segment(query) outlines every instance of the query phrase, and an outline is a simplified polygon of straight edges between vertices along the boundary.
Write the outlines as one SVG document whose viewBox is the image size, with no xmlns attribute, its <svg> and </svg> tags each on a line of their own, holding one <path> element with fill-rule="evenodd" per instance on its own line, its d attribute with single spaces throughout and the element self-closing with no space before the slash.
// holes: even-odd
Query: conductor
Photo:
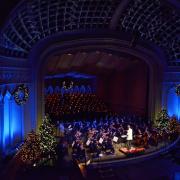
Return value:
<svg viewBox="0 0 180 180">
<path fill-rule="evenodd" d="M 133 131 L 130 125 L 126 126 L 128 127 L 127 134 L 127 148 L 130 149 L 132 144 L 133 136 Z"/>
</svg>

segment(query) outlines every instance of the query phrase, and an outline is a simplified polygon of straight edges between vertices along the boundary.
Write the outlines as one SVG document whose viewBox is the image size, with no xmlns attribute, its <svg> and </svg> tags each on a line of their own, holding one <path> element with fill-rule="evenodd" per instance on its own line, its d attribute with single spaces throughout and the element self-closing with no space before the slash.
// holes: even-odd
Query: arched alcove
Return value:
<svg viewBox="0 0 180 180">
<path fill-rule="evenodd" d="M 11 142 L 10 133 L 11 135 L 10 128 L 10 120 L 11 114 L 10 116 L 11 111 L 10 113 L 11 107 L 10 108 L 11 104 L 11 95 L 9 91 L 6 91 L 4 98 L 4 114 L 3 129 L 3 134 L 2 138 L 3 150 L 5 150 L 7 146 L 10 146 Z"/>
<path fill-rule="evenodd" d="M 167 109 L 170 116 L 174 116 L 177 117 L 180 121 L 180 96 L 177 96 L 176 92 L 175 94 L 175 87 L 174 85 L 172 86 L 168 89 L 167 98 Z"/>
<path fill-rule="evenodd" d="M 15 101 L 12 93 L 14 89 L 14 84 L 9 85 L 5 87 L 0 87 L 1 88 L 0 101 L 0 132 L 1 130 L 0 137 L 0 145 L 2 148 L 3 153 L 9 153 L 10 149 L 13 147 L 17 146 L 24 138 L 25 129 L 26 123 L 24 120 L 24 107 L 22 104 L 21 106 L 16 103 Z M 4 91 L 4 93 L 1 92 Z"/>
</svg>

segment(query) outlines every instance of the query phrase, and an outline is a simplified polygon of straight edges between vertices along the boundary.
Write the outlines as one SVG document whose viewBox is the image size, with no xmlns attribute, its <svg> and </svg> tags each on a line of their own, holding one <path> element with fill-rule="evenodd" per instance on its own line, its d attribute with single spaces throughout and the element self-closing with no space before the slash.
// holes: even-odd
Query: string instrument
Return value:
<svg viewBox="0 0 180 180">
<path fill-rule="evenodd" d="M 148 139 L 150 139 L 151 135 L 151 133 L 147 130 L 145 130 L 146 135 L 147 133 Z"/>
<path fill-rule="evenodd" d="M 92 139 L 94 135 L 98 132 L 97 130 L 93 129 L 94 130 L 89 130 L 88 134 L 88 138 Z"/>
<path fill-rule="evenodd" d="M 145 132 L 142 137 L 143 142 L 142 140 L 142 146 L 147 147 L 148 145 L 148 134 Z"/>
<path fill-rule="evenodd" d="M 102 137 L 103 139 L 107 139 L 108 137 L 109 132 L 105 133 L 102 133 Z"/>
<path fill-rule="evenodd" d="M 79 131 L 77 131 L 75 135 L 76 139 L 79 139 L 82 133 Z"/>
<path fill-rule="evenodd" d="M 158 144 L 158 134 L 154 131 L 153 131 L 150 138 L 151 138 L 153 144 L 157 146 Z"/>
<path fill-rule="evenodd" d="M 143 141 L 142 135 L 136 135 L 135 138 L 135 144 L 138 146 L 142 145 L 142 139 Z"/>
</svg>

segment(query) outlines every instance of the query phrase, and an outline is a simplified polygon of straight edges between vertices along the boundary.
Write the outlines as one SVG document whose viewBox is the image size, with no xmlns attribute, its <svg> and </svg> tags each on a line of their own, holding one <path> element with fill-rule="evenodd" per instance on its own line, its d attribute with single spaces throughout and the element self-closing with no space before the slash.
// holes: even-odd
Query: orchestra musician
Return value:
<svg viewBox="0 0 180 180">
<path fill-rule="evenodd" d="M 138 128 L 137 133 L 137 135 L 135 135 L 135 144 L 138 146 L 142 145 L 143 140 L 142 135 L 143 135 L 141 131 L 142 130 Z"/>
<path fill-rule="evenodd" d="M 87 150 L 87 155 L 91 154 L 93 156 L 102 153 L 110 154 L 115 152 L 116 147 L 123 146 L 127 142 L 128 149 L 130 149 L 132 145 L 132 141 L 134 140 L 137 146 L 148 148 L 148 145 L 157 145 L 159 138 L 158 132 L 150 127 L 144 127 L 137 125 L 133 124 L 133 128 L 129 125 L 125 128 L 127 124 L 123 123 L 119 120 L 115 119 L 111 119 L 110 121 L 106 120 L 105 123 L 102 119 L 100 122 L 95 120 L 91 122 L 87 121 L 88 122 L 75 121 L 71 123 L 65 123 L 59 124 L 59 129 L 61 129 L 62 135 L 68 142 L 71 145 L 73 154 L 77 157 L 83 156 L 85 150 Z M 119 139 L 117 141 L 113 141 L 114 136 Z"/>
<path fill-rule="evenodd" d="M 76 140 L 80 140 L 82 133 L 80 131 L 76 131 L 75 136 Z"/>
</svg>

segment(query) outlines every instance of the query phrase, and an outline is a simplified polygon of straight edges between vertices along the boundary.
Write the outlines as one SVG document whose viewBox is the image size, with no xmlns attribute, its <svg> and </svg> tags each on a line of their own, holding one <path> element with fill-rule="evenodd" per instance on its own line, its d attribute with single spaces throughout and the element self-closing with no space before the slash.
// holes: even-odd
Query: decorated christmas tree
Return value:
<svg viewBox="0 0 180 180">
<path fill-rule="evenodd" d="M 166 109 L 162 109 L 158 114 L 156 120 L 156 125 L 158 129 L 162 132 L 165 130 L 166 132 L 168 130 L 169 118 L 169 116 Z"/>
<path fill-rule="evenodd" d="M 171 119 L 170 119 L 168 128 L 170 133 L 178 135 L 180 134 L 180 124 L 174 115 Z"/>
<path fill-rule="evenodd" d="M 55 159 L 56 155 L 55 149 L 57 144 L 56 142 L 55 135 L 55 126 L 52 124 L 50 119 L 48 115 L 43 119 L 43 120 L 42 124 L 39 129 L 40 143 L 40 148 L 43 154 L 44 160 L 46 161 L 50 160 Z"/>
<path fill-rule="evenodd" d="M 39 161 L 39 160 L 41 156 L 40 146 L 39 137 L 34 131 L 31 131 L 27 136 L 27 137 L 24 143 L 20 149 L 17 155 L 19 156 L 21 161 L 26 164 L 31 166 Z"/>
</svg>

